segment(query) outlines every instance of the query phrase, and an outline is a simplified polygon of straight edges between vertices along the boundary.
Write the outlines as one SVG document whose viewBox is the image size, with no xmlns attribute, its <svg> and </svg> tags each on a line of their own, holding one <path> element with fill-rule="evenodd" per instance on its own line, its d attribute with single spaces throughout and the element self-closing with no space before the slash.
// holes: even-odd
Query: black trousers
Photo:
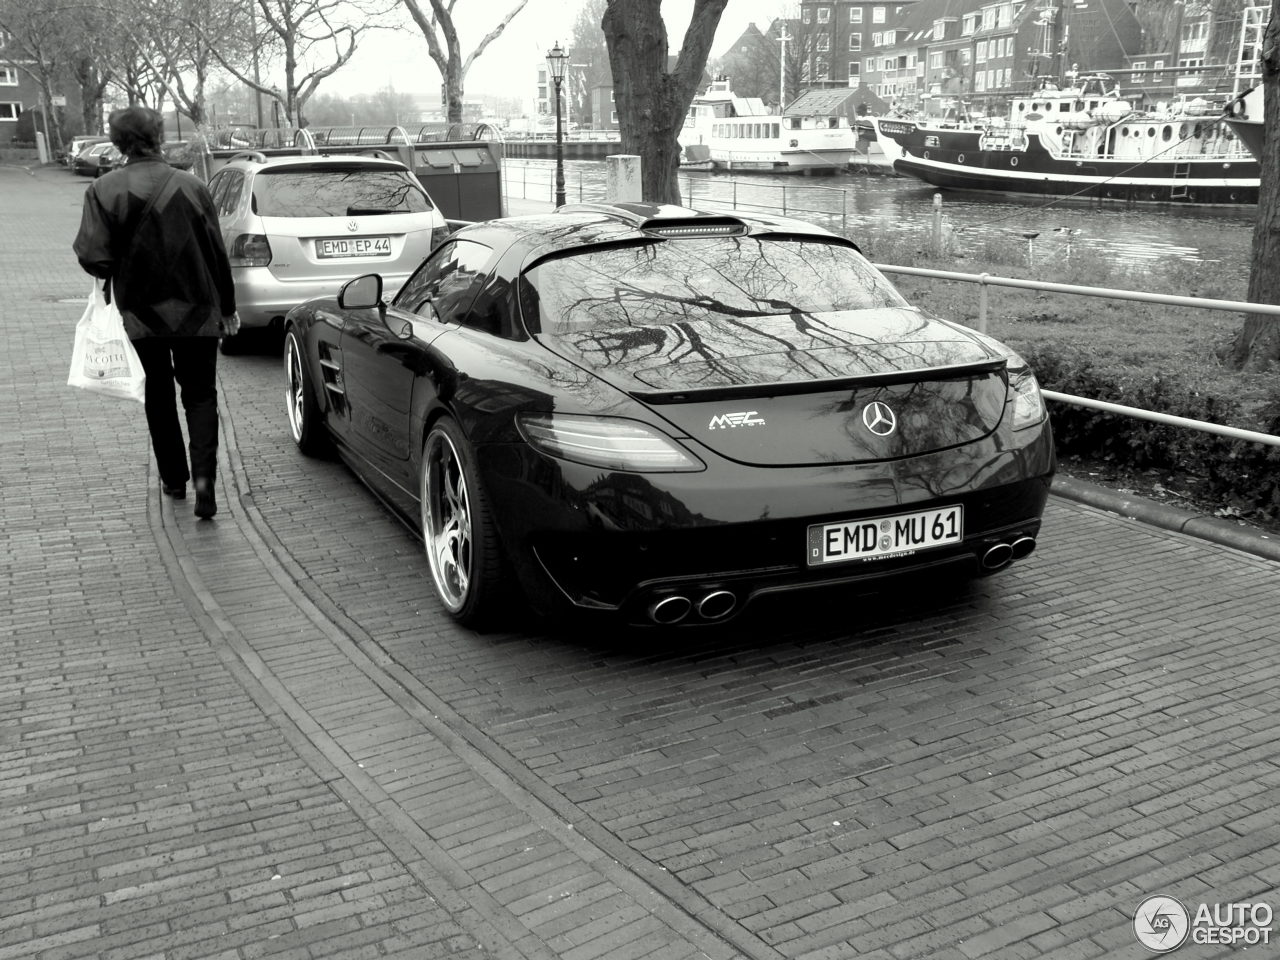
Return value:
<svg viewBox="0 0 1280 960">
<path fill-rule="evenodd" d="M 190 477 L 214 479 L 216 472 L 218 425 L 216 377 L 218 339 L 214 337 L 144 337 L 132 341 L 146 374 L 145 409 L 153 448 L 162 482 L 172 486 L 184 484 Z M 190 468 L 177 412 L 175 382 L 180 387 L 189 440 Z"/>
</svg>

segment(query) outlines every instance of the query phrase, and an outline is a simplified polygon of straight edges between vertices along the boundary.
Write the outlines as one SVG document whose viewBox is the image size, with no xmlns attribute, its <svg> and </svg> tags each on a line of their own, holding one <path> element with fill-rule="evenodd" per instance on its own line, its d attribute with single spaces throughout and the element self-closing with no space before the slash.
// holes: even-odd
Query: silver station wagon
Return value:
<svg viewBox="0 0 1280 960">
<path fill-rule="evenodd" d="M 289 308 L 313 298 L 334 295 L 342 283 L 361 273 L 377 271 L 393 294 L 449 230 L 444 218 L 414 174 L 399 161 L 370 156 L 314 156 L 268 157 L 256 151 L 237 154 L 211 178 L 209 185 L 235 279 L 241 334 L 223 339 L 223 353 L 232 353 L 245 344 L 246 333 L 280 325 Z"/>
</svg>

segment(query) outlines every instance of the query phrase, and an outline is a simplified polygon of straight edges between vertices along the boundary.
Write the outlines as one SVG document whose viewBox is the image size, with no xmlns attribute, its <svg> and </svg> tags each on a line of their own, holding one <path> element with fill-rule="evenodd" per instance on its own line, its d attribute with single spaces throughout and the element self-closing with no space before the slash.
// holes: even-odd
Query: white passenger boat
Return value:
<svg viewBox="0 0 1280 960">
<path fill-rule="evenodd" d="M 845 117 L 838 115 L 810 115 L 789 109 L 781 115 L 769 111 L 760 99 L 733 96 L 728 79 L 718 79 L 693 100 L 679 139 L 684 159 L 690 160 L 702 152 L 690 148 L 702 146 L 707 149 L 715 169 L 738 172 L 750 171 L 774 173 L 832 173 L 845 171 L 856 150 L 856 136 Z"/>
</svg>

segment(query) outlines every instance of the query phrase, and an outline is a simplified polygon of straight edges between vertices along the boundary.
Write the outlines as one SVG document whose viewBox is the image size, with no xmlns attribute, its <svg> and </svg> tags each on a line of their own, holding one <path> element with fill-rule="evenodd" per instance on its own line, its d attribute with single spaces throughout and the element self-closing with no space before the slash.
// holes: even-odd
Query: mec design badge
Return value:
<svg viewBox="0 0 1280 960">
<path fill-rule="evenodd" d="M 765 425 L 766 421 L 757 416 L 757 411 L 745 411 L 728 413 L 712 417 L 709 424 L 709 429 L 717 429 L 736 428 L 742 426 L 752 426 Z"/>
</svg>

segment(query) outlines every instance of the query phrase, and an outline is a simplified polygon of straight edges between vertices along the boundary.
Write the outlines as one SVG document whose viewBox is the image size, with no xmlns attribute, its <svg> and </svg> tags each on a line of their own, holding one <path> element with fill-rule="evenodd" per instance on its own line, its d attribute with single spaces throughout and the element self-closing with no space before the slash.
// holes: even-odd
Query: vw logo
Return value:
<svg viewBox="0 0 1280 960">
<path fill-rule="evenodd" d="M 870 432 L 877 436 L 886 437 L 893 433 L 897 425 L 896 416 L 888 405 L 879 401 L 874 401 L 864 407 L 862 414 L 863 423 Z"/>
<path fill-rule="evenodd" d="M 352 219 L 347 221 L 347 228 L 350 232 L 354 232 L 358 230 L 358 224 L 356 220 Z"/>
</svg>

